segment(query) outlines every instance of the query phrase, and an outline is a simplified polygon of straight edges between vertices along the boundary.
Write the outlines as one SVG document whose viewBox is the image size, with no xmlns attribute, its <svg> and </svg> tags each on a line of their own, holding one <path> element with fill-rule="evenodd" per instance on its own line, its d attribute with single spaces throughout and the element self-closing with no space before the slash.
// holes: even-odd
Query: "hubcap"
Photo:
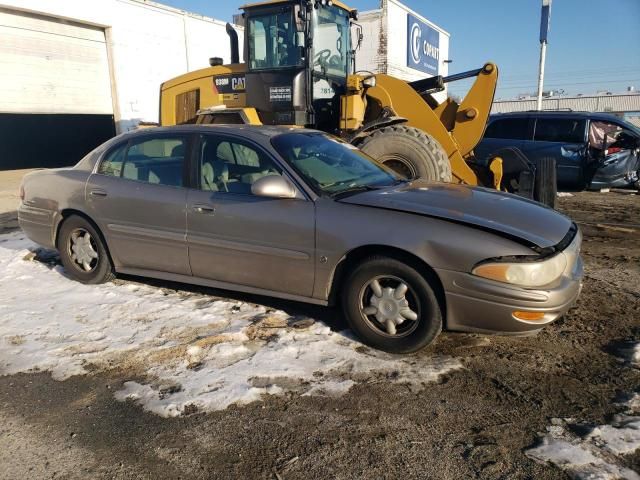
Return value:
<svg viewBox="0 0 640 480">
<path fill-rule="evenodd" d="M 403 336 L 412 332 L 417 325 L 418 318 L 416 298 L 406 283 L 394 276 L 373 278 L 362 289 L 360 298 L 361 312 L 371 325 L 389 335 L 396 336 Z"/>
<path fill-rule="evenodd" d="M 91 272 L 96 268 L 98 261 L 98 257 L 97 246 L 94 240 L 89 233 L 89 232 L 81 228 L 80 228 L 73 231 L 69 240 L 69 255 L 75 266 L 86 272 Z"/>
</svg>

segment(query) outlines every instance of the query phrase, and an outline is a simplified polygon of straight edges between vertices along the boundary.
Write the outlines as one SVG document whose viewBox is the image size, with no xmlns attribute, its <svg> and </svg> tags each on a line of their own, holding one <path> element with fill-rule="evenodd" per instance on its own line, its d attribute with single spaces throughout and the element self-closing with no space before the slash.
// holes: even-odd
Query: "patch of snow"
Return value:
<svg viewBox="0 0 640 480">
<path fill-rule="evenodd" d="M 572 197 L 575 195 L 569 192 L 557 192 L 557 197 L 561 198 L 564 197 Z"/>
<path fill-rule="evenodd" d="M 259 400 L 265 395 L 342 395 L 358 383 L 377 381 L 408 383 L 418 388 L 461 366 L 459 360 L 441 356 L 395 356 L 364 348 L 346 332 L 336 333 L 318 321 L 303 330 L 287 327 L 291 317 L 286 313 L 263 306 L 232 300 L 222 300 L 194 293 L 169 290 L 131 282 L 88 286 L 68 279 L 60 266 L 49 267 L 41 263 L 27 260 L 29 251 L 38 248 L 19 231 L 0 237 L 0 374 L 5 375 L 21 372 L 50 371 L 56 380 L 86 374 L 89 366 L 94 369 L 123 368 L 139 381 L 128 381 L 116 395 L 119 400 L 132 399 L 148 410 L 163 416 L 176 416 L 185 412 L 221 410 L 232 404 L 245 404 Z"/>
<path fill-rule="evenodd" d="M 596 480 L 616 480 L 620 479 L 635 480 L 640 480 L 640 476 L 631 470 L 606 460 L 593 452 L 589 446 L 574 440 L 560 438 L 550 435 L 546 435 L 540 446 L 527 450 L 526 455 L 543 463 L 550 462 L 567 472 L 573 479 Z"/>
<path fill-rule="evenodd" d="M 640 447 L 640 417 L 636 416 L 617 415 L 614 419 L 611 425 L 604 425 L 594 428 L 588 436 L 589 439 L 601 448 L 605 449 L 617 455 L 631 453 Z"/>
<path fill-rule="evenodd" d="M 640 394 L 636 393 L 634 393 L 624 405 L 628 408 L 630 414 L 631 413 L 640 413 Z"/>
<path fill-rule="evenodd" d="M 565 427 L 578 423 L 573 419 L 552 419 L 552 425 L 547 428 L 547 433 L 542 439 L 542 444 L 525 451 L 526 455 L 540 462 L 551 462 L 568 473 L 572 478 L 588 480 L 613 480 L 617 479 L 640 480 L 640 474 L 621 466 L 619 456 L 630 454 L 640 448 L 640 416 L 635 416 L 640 408 L 640 394 L 634 393 L 626 397 L 626 401 L 615 404 L 625 411 L 613 417 L 610 423 L 593 427 L 586 434 L 579 436 L 568 431 Z M 626 343 L 615 352 L 616 357 L 623 358 L 633 366 L 640 366 L 640 343 Z"/>
<path fill-rule="evenodd" d="M 632 367 L 640 368 L 640 342 L 621 342 L 615 347 L 614 355 L 625 362 L 629 363 Z"/>
<path fill-rule="evenodd" d="M 630 362 L 635 366 L 640 367 L 640 342 L 634 345 L 630 353 Z"/>
</svg>

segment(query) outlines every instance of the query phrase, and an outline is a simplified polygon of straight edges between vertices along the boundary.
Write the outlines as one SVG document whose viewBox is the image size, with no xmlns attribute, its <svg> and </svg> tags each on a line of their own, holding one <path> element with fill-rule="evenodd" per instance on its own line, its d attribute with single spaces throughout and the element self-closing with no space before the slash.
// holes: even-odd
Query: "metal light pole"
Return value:
<svg viewBox="0 0 640 480">
<path fill-rule="evenodd" d="M 539 74 L 537 100 L 537 109 L 538 111 L 542 110 L 542 98 L 544 83 L 544 81 L 547 40 L 550 22 L 550 13 L 552 0 L 542 0 L 541 22 L 540 29 L 540 42 L 541 46 L 540 53 Z"/>
</svg>

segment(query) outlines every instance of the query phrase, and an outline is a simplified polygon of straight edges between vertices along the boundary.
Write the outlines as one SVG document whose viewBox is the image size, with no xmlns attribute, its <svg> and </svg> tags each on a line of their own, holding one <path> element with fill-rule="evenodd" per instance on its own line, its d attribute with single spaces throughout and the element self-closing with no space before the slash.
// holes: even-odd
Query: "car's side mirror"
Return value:
<svg viewBox="0 0 640 480">
<path fill-rule="evenodd" d="M 292 199 L 297 197 L 296 187 L 286 178 L 280 175 L 267 175 L 255 181 L 252 185 L 251 190 L 254 195 L 265 197 L 287 199 Z"/>
</svg>

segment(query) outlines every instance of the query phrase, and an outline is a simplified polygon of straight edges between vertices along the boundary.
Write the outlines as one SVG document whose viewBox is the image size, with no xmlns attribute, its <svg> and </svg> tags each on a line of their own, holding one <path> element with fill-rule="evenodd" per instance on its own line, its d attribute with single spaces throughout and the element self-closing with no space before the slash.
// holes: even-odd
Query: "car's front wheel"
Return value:
<svg viewBox="0 0 640 480">
<path fill-rule="evenodd" d="M 442 313 L 434 291 L 428 280 L 410 265 L 392 258 L 377 256 L 363 261 L 351 272 L 345 282 L 342 297 L 343 308 L 349 324 L 363 342 L 378 349 L 393 353 L 409 353 L 414 352 L 430 344 L 442 330 Z"/>
<path fill-rule="evenodd" d="M 83 283 L 90 284 L 104 283 L 115 278 L 111 261 L 101 237 L 95 227 L 87 220 L 81 216 L 73 215 L 64 220 L 58 235 L 57 246 L 61 260 L 66 272 L 73 278 Z"/>
</svg>

